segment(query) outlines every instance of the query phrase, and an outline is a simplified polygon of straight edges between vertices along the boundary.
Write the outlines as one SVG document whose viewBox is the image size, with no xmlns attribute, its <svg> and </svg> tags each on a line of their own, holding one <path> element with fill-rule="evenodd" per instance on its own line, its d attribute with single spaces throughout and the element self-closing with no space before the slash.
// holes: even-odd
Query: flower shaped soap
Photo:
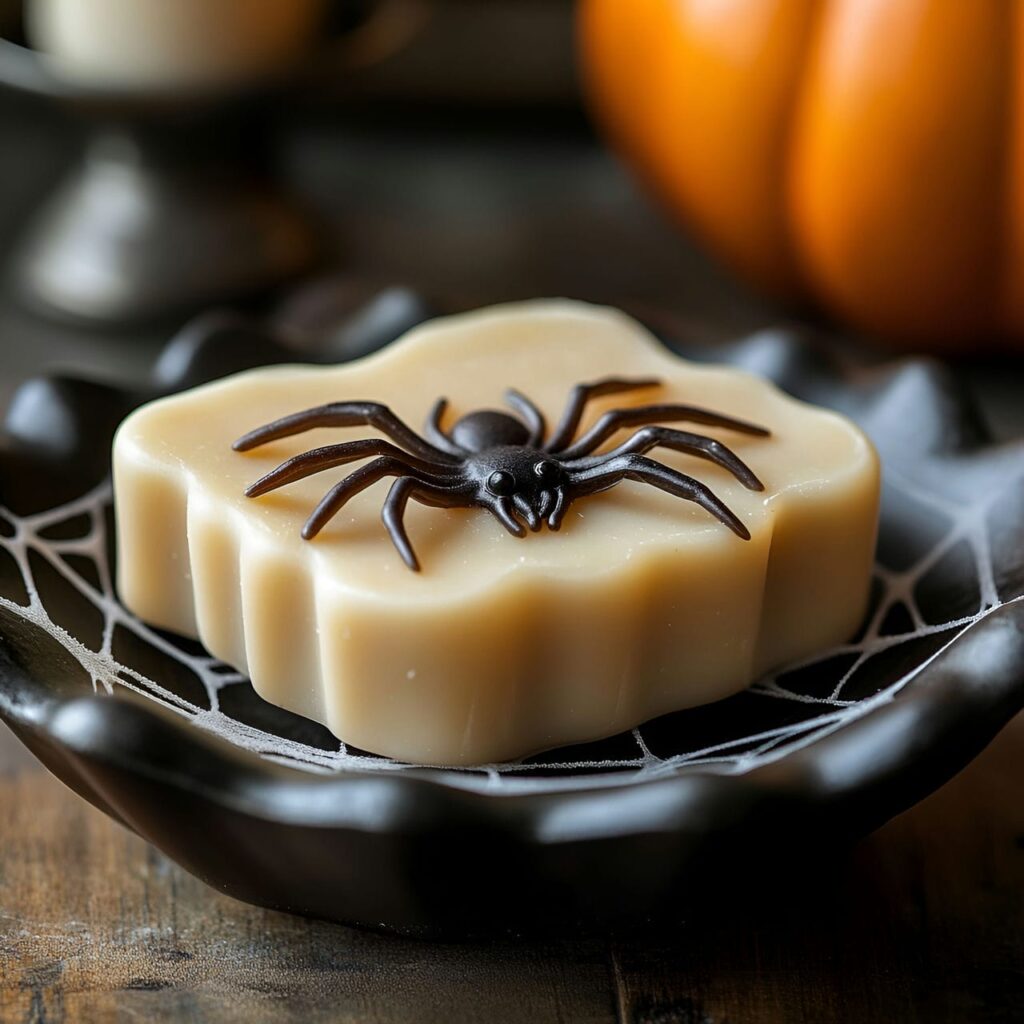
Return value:
<svg viewBox="0 0 1024 1024">
<path fill-rule="evenodd" d="M 335 368 L 275 367 L 249 372 L 141 407 L 120 428 L 113 447 L 120 591 L 125 604 L 147 622 L 200 638 L 214 655 L 248 672 L 258 693 L 270 702 L 320 721 L 351 745 L 410 761 L 434 764 L 490 763 L 619 732 L 656 715 L 729 696 L 772 667 L 845 640 L 858 627 L 867 603 L 877 518 L 879 465 L 871 444 L 849 420 L 786 397 L 767 382 L 736 370 L 693 365 L 670 354 L 633 320 L 613 311 L 562 300 L 507 306 L 433 321 L 373 357 Z"/>
</svg>

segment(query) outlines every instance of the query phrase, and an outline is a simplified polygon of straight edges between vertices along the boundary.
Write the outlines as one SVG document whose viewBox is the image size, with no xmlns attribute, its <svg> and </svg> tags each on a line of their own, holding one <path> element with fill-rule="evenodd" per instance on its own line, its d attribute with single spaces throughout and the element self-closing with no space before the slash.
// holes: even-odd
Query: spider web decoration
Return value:
<svg viewBox="0 0 1024 1024">
<path fill-rule="evenodd" d="M 617 737 L 507 764 L 460 769 L 428 769 L 449 783 L 476 789 L 515 791 L 607 784 L 613 771 L 618 782 L 642 780 L 710 766 L 719 772 L 743 772 L 774 759 L 846 725 L 892 697 L 965 628 L 1004 602 L 994 572 L 988 523 L 993 505 L 1008 498 L 1003 491 L 986 493 L 966 505 L 936 495 L 891 472 L 886 477 L 885 514 L 871 610 L 861 635 L 851 642 L 777 672 L 735 698 L 666 716 Z M 96 690 L 109 693 L 122 686 L 192 719 L 195 725 L 262 756 L 309 771 L 426 769 L 349 749 L 319 726 L 262 703 L 244 676 L 208 655 L 198 644 L 165 633 L 137 620 L 118 602 L 112 583 L 110 487 L 107 483 L 77 500 L 42 513 L 20 518 L 4 510 L 2 548 L 6 554 L 0 608 L 47 632 L 81 664 Z M 898 533 L 884 529 L 913 507 L 919 538 L 930 542 L 909 554 Z M 958 578 L 953 603 L 944 570 L 963 570 L 965 559 L 974 571 L 971 585 Z M 73 633 L 65 624 L 76 619 Z"/>
</svg>

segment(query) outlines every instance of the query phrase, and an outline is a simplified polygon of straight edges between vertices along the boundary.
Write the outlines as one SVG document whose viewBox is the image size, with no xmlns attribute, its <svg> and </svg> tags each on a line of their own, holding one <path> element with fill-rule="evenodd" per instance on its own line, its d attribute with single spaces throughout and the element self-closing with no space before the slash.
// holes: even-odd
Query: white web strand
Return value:
<svg viewBox="0 0 1024 1024">
<path fill-rule="evenodd" d="M 957 630 L 957 634 L 1000 605 L 991 559 L 986 515 L 1001 495 L 989 493 L 966 505 L 946 499 L 887 469 L 886 486 L 942 514 L 952 525 L 937 543 L 910 568 L 898 571 L 876 565 L 882 595 L 861 638 L 781 670 L 756 684 L 749 692 L 763 698 L 818 706 L 799 721 L 661 757 L 653 753 L 643 735 L 644 726 L 632 730 L 636 753 L 625 758 L 551 763 L 542 759 L 461 769 L 428 769 L 452 785 L 498 793 L 575 788 L 634 782 L 700 768 L 739 774 L 778 758 L 836 731 L 893 698 L 922 668 L 956 638 L 876 694 L 856 701 L 843 696 L 847 683 L 872 656 L 910 640 Z M 117 600 L 111 575 L 105 521 L 111 498 L 108 483 L 71 502 L 31 516 L 19 517 L 3 509 L 13 535 L 0 540 L 20 571 L 28 598 L 27 605 L 0 596 L 0 606 L 49 634 L 81 664 L 96 691 L 110 694 L 122 686 L 189 718 L 200 728 L 272 761 L 315 772 L 354 770 L 392 771 L 429 770 L 423 767 L 350 752 L 342 742 L 336 749 L 323 749 L 282 737 L 236 720 L 221 710 L 220 691 L 226 686 L 247 683 L 246 677 L 208 655 L 187 652 L 129 613 Z M 939 624 L 928 624 L 914 600 L 917 584 L 943 557 L 965 542 L 974 559 L 981 604 L 972 614 Z M 99 650 L 93 650 L 52 620 L 40 596 L 30 561 L 32 551 L 102 613 L 103 629 Z M 198 706 L 114 657 L 114 634 L 119 627 L 189 670 L 202 685 L 209 707 Z M 788 689 L 780 680 L 792 671 L 828 661 L 840 654 L 853 660 L 828 696 L 818 697 Z M 881 634 L 888 611 L 901 604 L 907 609 L 914 629 L 909 633 Z M 42 534 L 82 515 L 89 518 L 89 530 L 75 539 L 48 539 Z M 64 556 L 86 557 L 94 568 L 99 588 L 73 569 Z M 581 772 L 571 776 L 546 773 Z"/>
</svg>

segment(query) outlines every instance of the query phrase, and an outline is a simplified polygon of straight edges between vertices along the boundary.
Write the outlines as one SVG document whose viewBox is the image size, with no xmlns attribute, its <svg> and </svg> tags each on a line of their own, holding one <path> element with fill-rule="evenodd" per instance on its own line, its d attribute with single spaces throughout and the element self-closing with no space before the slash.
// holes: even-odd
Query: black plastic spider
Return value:
<svg viewBox="0 0 1024 1024">
<path fill-rule="evenodd" d="M 386 476 L 397 477 L 383 505 L 383 521 L 406 566 L 418 572 L 419 564 L 405 530 L 403 516 L 409 498 L 434 507 L 481 507 L 489 510 L 510 533 L 521 538 L 526 533 L 517 515 L 535 532 L 545 520 L 556 531 L 572 501 L 611 488 L 625 479 L 640 481 L 702 506 L 742 539 L 750 539 L 749 531 L 711 490 L 694 479 L 643 455 L 656 446 L 688 453 L 722 465 L 750 490 L 764 489 L 749 467 L 723 443 L 706 436 L 648 424 L 619 446 L 603 454 L 592 454 L 620 428 L 662 421 L 689 421 L 758 436 L 770 435 L 764 428 L 698 408 L 676 404 L 647 405 L 605 412 L 586 433 L 573 442 L 585 405 L 591 398 L 658 386 L 659 380 L 610 378 L 574 386 L 561 421 L 547 440 L 544 416 L 530 399 L 511 388 L 505 398 L 521 419 L 497 410 L 468 412 L 447 432 L 440 426 L 448 401 L 439 398 L 428 415 L 422 439 L 383 404 L 365 401 L 332 403 L 289 415 L 249 432 L 232 445 L 238 452 L 319 427 L 370 426 L 391 438 L 397 445 L 381 439 L 354 440 L 314 449 L 290 458 L 245 489 L 247 497 L 256 497 L 316 473 L 372 456 L 376 459 L 352 472 L 329 490 L 303 525 L 302 538 L 312 540 L 352 497 Z"/>
</svg>

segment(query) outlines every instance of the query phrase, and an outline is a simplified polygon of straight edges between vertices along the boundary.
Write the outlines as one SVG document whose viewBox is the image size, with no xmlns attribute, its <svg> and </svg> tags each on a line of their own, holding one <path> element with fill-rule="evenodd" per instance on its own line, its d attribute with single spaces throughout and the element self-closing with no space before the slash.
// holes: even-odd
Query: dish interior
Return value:
<svg viewBox="0 0 1024 1024">
<path fill-rule="evenodd" d="M 303 772 L 417 772 L 454 786 L 500 794 L 627 784 L 694 771 L 744 773 L 841 729 L 893 697 L 964 630 L 997 607 L 1024 594 L 1024 455 L 1016 448 L 983 448 L 970 441 L 936 442 L 949 415 L 941 387 L 912 362 L 882 378 L 872 372 L 844 371 L 853 383 L 812 370 L 782 384 L 801 398 L 836 407 L 859 422 L 879 447 L 883 466 L 882 508 L 871 603 L 865 622 L 851 641 L 761 679 L 745 692 L 714 704 L 662 716 L 631 731 L 600 741 L 551 751 L 512 763 L 436 769 L 393 761 L 341 744 L 326 728 L 262 701 L 242 674 L 211 657 L 199 644 L 145 625 L 125 610 L 114 592 L 113 515 L 108 481 L 70 501 L 26 516 L 0 508 L 0 632 L 15 659 L 28 662 L 60 694 L 125 692 L 166 707 L 222 741 Z M 756 370 L 774 347 L 763 340 L 758 345 L 737 348 L 729 360 Z"/>
</svg>

